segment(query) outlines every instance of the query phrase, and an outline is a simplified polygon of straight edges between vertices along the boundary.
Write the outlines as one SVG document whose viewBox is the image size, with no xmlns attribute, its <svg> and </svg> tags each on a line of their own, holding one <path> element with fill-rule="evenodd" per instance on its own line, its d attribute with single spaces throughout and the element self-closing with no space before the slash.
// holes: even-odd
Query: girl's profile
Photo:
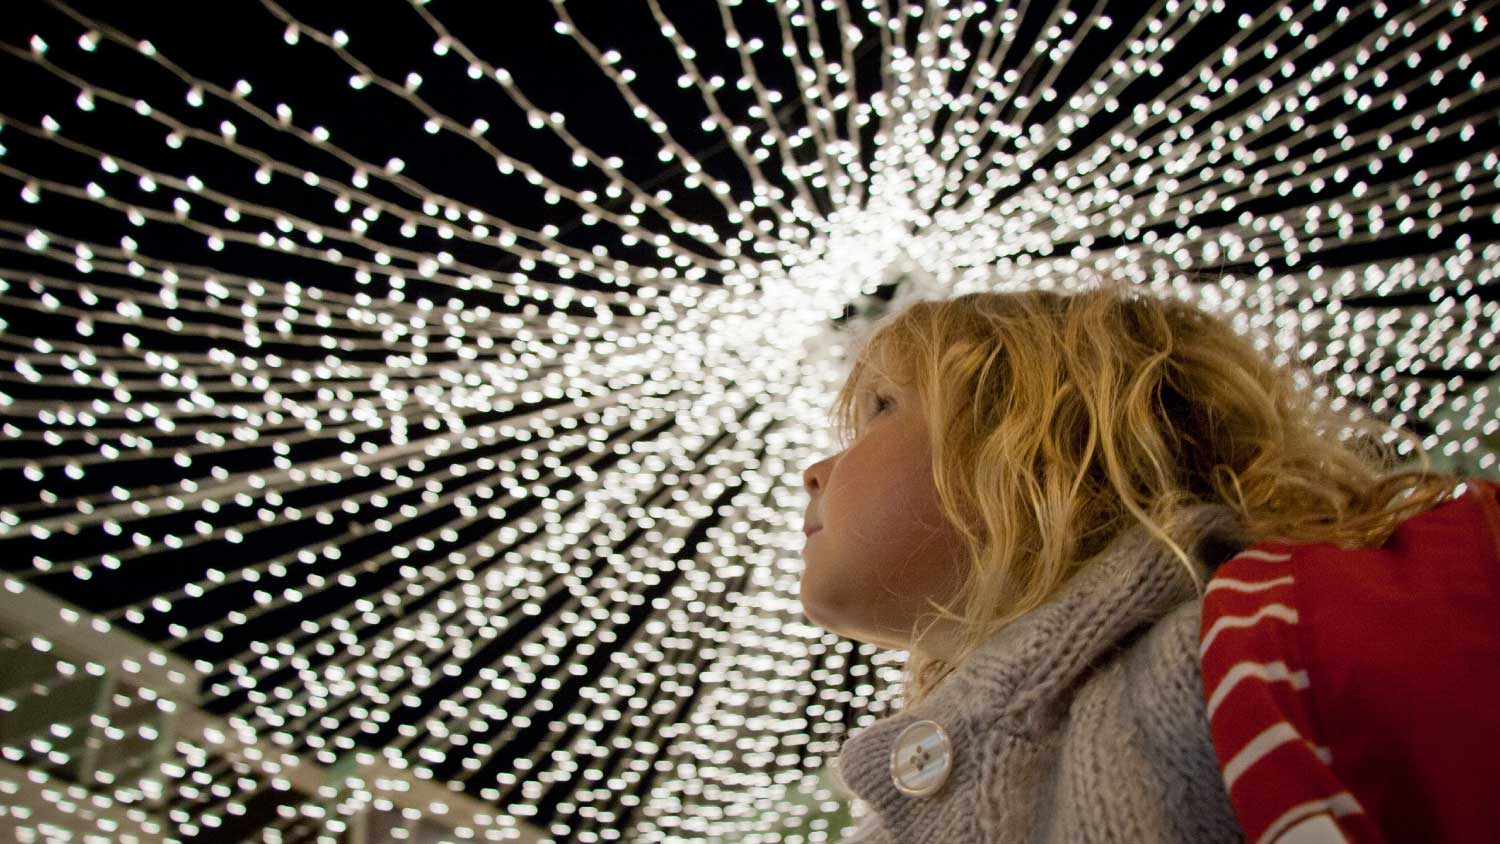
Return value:
<svg viewBox="0 0 1500 844">
<path fill-rule="evenodd" d="M 1297 720 L 1315 693 L 1320 705 L 1354 706 L 1320 684 L 1327 660 L 1365 660 L 1340 652 L 1302 653 L 1277 631 L 1339 602 L 1337 580 L 1308 576 L 1324 592 L 1291 592 L 1303 565 L 1330 572 L 1365 554 L 1400 552 L 1402 565 L 1428 565 L 1437 581 L 1467 566 L 1497 576 L 1500 523 L 1493 485 L 1430 472 L 1416 438 L 1322 402 L 1294 366 L 1279 366 L 1228 321 L 1188 303 L 1108 282 L 1083 292 L 994 292 L 912 303 L 874 325 L 833 403 L 833 424 L 843 449 L 808 466 L 802 599 L 807 618 L 836 634 L 909 653 L 902 710 L 850 736 L 839 757 L 839 775 L 869 811 L 858 840 L 895 841 L 1361 841 L 1407 827 L 1383 805 L 1366 806 L 1338 780 L 1341 755 L 1353 757 L 1367 738 Z M 1500 613 L 1434 590 L 1420 611 L 1475 623 L 1458 661 L 1500 651 Z M 1287 749 L 1303 746 L 1327 781 L 1304 776 L 1281 796 L 1250 788 L 1249 767 L 1273 776 L 1303 776 Z M 1426 562 L 1405 537 L 1453 538 L 1451 559 Z M 1296 641 L 1353 642 L 1361 631 L 1330 620 Z M 1395 440 L 1411 441 L 1425 468 L 1399 470 Z M 1354 567 L 1375 581 L 1398 571 L 1383 562 Z M 1468 810 L 1440 801 L 1431 810 L 1451 815 Z M 1492 717 L 1474 734 L 1500 737 Z M 1215 689 L 1205 689 L 1203 665 L 1211 665 Z M 1493 661 L 1477 682 L 1495 684 Z M 1227 562 L 1239 579 L 1215 578 Z"/>
</svg>

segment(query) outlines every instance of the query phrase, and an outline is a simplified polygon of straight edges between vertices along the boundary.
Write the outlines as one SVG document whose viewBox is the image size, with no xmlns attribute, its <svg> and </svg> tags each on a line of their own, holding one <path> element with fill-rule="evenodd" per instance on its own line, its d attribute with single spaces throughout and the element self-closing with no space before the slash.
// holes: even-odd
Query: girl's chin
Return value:
<svg viewBox="0 0 1500 844">
<path fill-rule="evenodd" d="M 807 576 L 809 572 L 804 574 L 801 584 L 800 597 L 803 614 L 811 624 L 842 637 L 865 641 L 856 631 L 862 626 L 858 618 L 860 601 L 852 596 L 841 594 L 838 590 L 839 585 L 819 581 L 815 574 L 811 581 Z M 832 594 L 825 591 L 831 588 L 835 590 Z"/>
</svg>

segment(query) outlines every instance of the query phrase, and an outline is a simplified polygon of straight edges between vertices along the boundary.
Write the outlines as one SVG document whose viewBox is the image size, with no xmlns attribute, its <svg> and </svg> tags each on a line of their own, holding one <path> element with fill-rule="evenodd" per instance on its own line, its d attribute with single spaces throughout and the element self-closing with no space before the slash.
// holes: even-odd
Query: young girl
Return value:
<svg viewBox="0 0 1500 844">
<path fill-rule="evenodd" d="M 878 323 L 835 401 L 834 420 L 845 449 L 808 467 L 802 602 L 808 619 L 842 636 L 909 652 L 903 710 L 849 737 L 837 763 L 842 780 L 872 811 L 854 839 L 886 842 L 1182 842 L 1380 840 L 1357 795 L 1343 791 L 1325 736 L 1295 694 L 1318 690 L 1319 678 L 1286 652 L 1296 635 L 1239 635 L 1295 622 L 1296 606 L 1234 614 L 1231 600 L 1206 630 L 1202 596 L 1216 568 L 1233 558 L 1237 581 L 1213 584 L 1214 595 L 1266 596 L 1292 587 L 1292 567 L 1265 574 L 1259 564 L 1290 566 L 1294 549 L 1378 549 L 1402 526 L 1439 514 L 1444 532 L 1423 534 L 1466 550 L 1469 567 L 1488 572 L 1489 598 L 1462 605 L 1482 634 L 1461 657 L 1500 656 L 1499 526 L 1493 486 L 1424 472 L 1387 474 L 1394 457 L 1373 423 L 1358 424 L 1326 408 L 1225 322 L 1182 302 L 1152 298 L 1119 285 L 1071 295 L 1039 291 L 979 294 L 913 304 Z M 1211 737 L 1199 652 L 1215 647 L 1217 710 L 1226 713 Z M 1303 746 L 1317 773 L 1277 749 Z M 1247 791 L 1247 765 L 1270 775 Z M 1496 692 L 1497 658 L 1483 668 Z M 1264 732 L 1235 730 L 1268 717 Z M 1338 601 L 1320 593 L 1307 599 L 1321 607 Z M 1482 727 L 1500 743 L 1494 717 Z M 1345 745 L 1382 738 L 1352 735 Z"/>
</svg>

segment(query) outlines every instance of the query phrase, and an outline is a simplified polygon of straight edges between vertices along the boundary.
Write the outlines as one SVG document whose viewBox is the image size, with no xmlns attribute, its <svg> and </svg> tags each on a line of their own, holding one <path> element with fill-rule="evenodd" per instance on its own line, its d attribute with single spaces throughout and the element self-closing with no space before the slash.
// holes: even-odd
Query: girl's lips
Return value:
<svg viewBox="0 0 1500 844">
<path fill-rule="evenodd" d="M 803 531 L 806 536 L 810 536 L 822 529 L 821 526 L 813 526 L 811 527 L 804 527 L 804 531 Z"/>
</svg>

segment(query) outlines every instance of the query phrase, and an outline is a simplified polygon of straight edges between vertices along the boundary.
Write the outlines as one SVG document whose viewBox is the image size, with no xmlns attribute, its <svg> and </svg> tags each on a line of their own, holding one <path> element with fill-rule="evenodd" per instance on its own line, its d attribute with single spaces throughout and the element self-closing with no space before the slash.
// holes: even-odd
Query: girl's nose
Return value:
<svg viewBox="0 0 1500 844">
<path fill-rule="evenodd" d="M 811 494 L 820 491 L 826 482 L 827 474 L 838 455 L 831 455 L 805 468 L 803 475 L 804 488 Z"/>
</svg>

